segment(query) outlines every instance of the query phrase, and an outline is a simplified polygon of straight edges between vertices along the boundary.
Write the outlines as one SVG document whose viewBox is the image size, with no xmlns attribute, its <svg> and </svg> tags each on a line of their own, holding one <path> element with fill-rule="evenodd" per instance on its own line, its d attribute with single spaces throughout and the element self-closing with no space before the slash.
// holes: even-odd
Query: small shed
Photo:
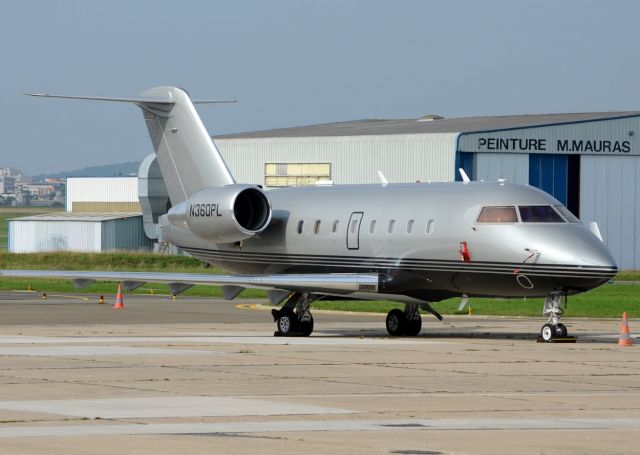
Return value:
<svg viewBox="0 0 640 455">
<path fill-rule="evenodd" d="M 90 252 L 102 252 L 116 250 L 130 250 L 147 251 L 152 248 L 152 242 L 145 235 L 143 228 L 142 215 L 138 213 L 123 213 L 119 212 L 101 213 L 84 212 L 80 213 L 68 212 L 57 213 L 29 216 L 9 220 L 8 251 L 12 253 L 29 253 L 59 251 Z"/>
</svg>

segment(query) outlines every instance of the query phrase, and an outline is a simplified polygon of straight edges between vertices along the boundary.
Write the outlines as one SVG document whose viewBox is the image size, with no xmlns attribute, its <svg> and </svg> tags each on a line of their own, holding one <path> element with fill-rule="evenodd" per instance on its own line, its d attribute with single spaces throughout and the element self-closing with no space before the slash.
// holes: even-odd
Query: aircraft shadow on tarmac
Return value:
<svg viewBox="0 0 640 455">
<path fill-rule="evenodd" d="M 536 342 L 539 336 L 537 332 L 527 333 L 512 331 L 494 331 L 488 332 L 482 331 L 465 331 L 461 329 L 454 331 L 446 329 L 441 329 L 429 331 L 424 331 L 419 335 L 415 337 L 390 337 L 383 329 L 378 330 L 330 329 L 321 329 L 319 327 L 318 332 L 322 334 L 323 338 L 343 338 L 347 337 L 352 338 L 378 339 L 383 338 L 403 340 L 415 340 L 419 341 L 436 340 L 472 339 L 483 340 L 501 340 L 505 341 L 514 340 L 525 340 Z M 617 341 L 613 334 L 597 333 L 591 333 L 581 333 L 576 338 L 575 343 L 586 343 L 615 344 Z"/>
</svg>

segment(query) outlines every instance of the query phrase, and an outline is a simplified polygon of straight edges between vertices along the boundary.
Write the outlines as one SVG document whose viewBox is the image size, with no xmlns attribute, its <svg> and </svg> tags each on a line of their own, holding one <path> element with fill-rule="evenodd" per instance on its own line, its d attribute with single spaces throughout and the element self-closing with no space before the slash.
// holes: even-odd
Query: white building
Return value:
<svg viewBox="0 0 640 455">
<path fill-rule="evenodd" d="M 66 195 L 66 211 L 71 212 L 115 212 L 142 213 L 138 197 L 138 177 L 104 177 L 100 178 L 86 177 L 67 178 Z"/>
<path fill-rule="evenodd" d="M 335 184 L 358 183 L 377 183 L 379 169 L 390 182 L 447 181 L 460 180 L 456 169 L 461 166 L 472 179 L 491 180 L 503 178 L 540 187 L 557 198 L 585 222 L 596 221 L 607 244 L 622 269 L 640 269 L 640 183 L 640 116 L 640 112 L 589 113 L 460 118 L 445 119 L 435 116 L 404 120 L 366 120 L 281 129 L 216 137 L 216 142 L 237 181 L 272 187 L 312 183 L 318 180 L 332 180 Z"/>
</svg>

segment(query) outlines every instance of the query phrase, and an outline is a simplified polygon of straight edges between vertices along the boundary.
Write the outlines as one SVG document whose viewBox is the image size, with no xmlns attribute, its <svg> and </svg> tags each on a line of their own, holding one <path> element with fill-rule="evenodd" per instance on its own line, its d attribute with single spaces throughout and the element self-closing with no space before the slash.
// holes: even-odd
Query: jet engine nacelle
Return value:
<svg viewBox="0 0 640 455">
<path fill-rule="evenodd" d="M 170 222 L 174 225 L 189 229 L 194 234 L 218 243 L 232 243 L 249 238 L 265 229 L 271 220 L 271 205 L 265 193 L 259 187 L 248 185 L 238 185 L 234 184 L 221 187 L 212 187 L 206 188 L 194 194 L 187 200 L 172 208 L 167 215 Z"/>
</svg>

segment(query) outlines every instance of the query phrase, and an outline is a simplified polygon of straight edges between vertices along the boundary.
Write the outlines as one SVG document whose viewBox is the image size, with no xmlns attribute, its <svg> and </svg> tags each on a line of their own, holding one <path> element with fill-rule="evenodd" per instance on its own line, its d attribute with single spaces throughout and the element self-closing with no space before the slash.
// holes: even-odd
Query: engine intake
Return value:
<svg viewBox="0 0 640 455">
<path fill-rule="evenodd" d="M 249 238 L 265 229 L 271 220 L 271 205 L 265 193 L 257 187 L 246 185 L 230 185 L 222 187 L 212 187 L 206 188 L 194 194 L 186 201 L 172 208 L 168 214 L 169 221 L 176 226 L 185 227 L 198 236 L 211 240 L 217 243 L 230 243 L 239 241 Z"/>
</svg>

